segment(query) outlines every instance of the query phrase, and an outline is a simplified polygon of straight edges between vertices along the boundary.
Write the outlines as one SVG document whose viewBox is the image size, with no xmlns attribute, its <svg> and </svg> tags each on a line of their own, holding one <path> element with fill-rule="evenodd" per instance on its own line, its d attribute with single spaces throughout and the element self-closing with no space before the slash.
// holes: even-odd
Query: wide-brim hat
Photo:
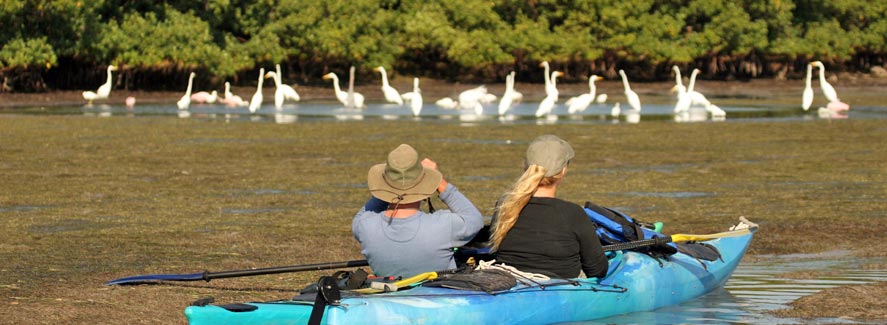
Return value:
<svg viewBox="0 0 887 325">
<path fill-rule="evenodd" d="M 437 189 L 442 179 L 441 173 L 436 170 L 422 166 L 417 151 L 412 147 L 406 144 L 402 144 L 389 153 L 386 163 L 373 165 L 368 172 L 368 187 L 373 196 L 388 203 L 403 204 L 416 202 L 431 196 Z"/>
</svg>

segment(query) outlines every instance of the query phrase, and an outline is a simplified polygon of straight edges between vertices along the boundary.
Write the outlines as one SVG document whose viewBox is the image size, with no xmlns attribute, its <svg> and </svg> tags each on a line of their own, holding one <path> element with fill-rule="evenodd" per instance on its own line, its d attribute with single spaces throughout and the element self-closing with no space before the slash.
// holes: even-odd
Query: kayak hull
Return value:
<svg viewBox="0 0 887 325">
<path fill-rule="evenodd" d="M 723 286 L 740 261 L 752 239 L 752 233 L 737 237 L 721 238 L 706 242 L 717 247 L 723 260 L 703 261 L 678 253 L 665 260 L 658 260 L 636 252 L 621 252 L 611 259 L 610 271 L 604 279 L 557 279 L 530 286 L 520 284 L 509 290 L 493 294 L 432 287 L 418 287 L 408 290 L 380 294 L 343 297 L 340 306 L 326 306 L 322 324 L 351 324 L 362 323 L 387 324 L 543 324 L 592 320 L 626 313 L 651 310 L 688 301 Z M 253 311 L 233 312 L 219 306 L 187 307 L 185 312 L 190 324 L 307 324 L 313 306 L 311 302 L 286 300 L 247 304 L 259 307 Z"/>
</svg>

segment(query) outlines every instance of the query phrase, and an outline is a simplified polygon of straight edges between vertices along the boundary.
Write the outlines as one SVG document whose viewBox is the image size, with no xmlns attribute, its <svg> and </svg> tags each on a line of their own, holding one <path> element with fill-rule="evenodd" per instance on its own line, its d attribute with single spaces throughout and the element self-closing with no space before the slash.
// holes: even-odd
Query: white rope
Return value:
<svg viewBox="0 0 887 325">
<path fill-rule="evenodd" d="M 489 261 L 480 261 L 475 269 L 476 270 L 491 269 L 495 269 L 511 273 L 516 279 L 525 284 L 534 284 L 537 282 L 551 280 L 548 276 L 541 274 L 521 271 L 512 266 L 504 264 L 494 264 L 496 260 L 491 260 Z"/>
</svg>

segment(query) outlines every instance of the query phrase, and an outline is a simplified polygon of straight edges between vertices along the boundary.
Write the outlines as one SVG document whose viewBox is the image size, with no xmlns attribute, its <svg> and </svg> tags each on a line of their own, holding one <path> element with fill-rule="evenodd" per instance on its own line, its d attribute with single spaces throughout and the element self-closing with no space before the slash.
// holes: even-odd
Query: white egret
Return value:
<svg viewBox="0 0 887 325">
<path fill-rule="evenodd" d="M 322 77 L 322 79 L 330 79 L 333 81 L 333 85 L 336 97 L 343 105 L 348 106 L 348 92 L 342 91 L 339 85 L 339 81 L 338 77 L 335 73 L 331 72 Z M 362 94 L 357 93 L 353 93 L 354 102 L 355 106 L 359 100 L 362 106 L 364 100 Z"/>
<path fill-rule="evenodd" d="M 612 117 L 617 118 L 618 118 L 621 112 L 621 109 L 620 104 L 618 101 L 611 109 L 610 113 Z"/>
<path fill-rule="evenodd" d="M 112 73 L 110 72 L 117 70 L 117 67 L 113 65 L 109 65 L 107 68 L 107 77 L 106 82 L 99 87 L 96 92 L 88 91 L 82 92 L 82 97 L 90 103 L 95 100 L 108 98 L 112 89 Z"/>
<path fill-rule="evenodd" d="M 414 78 L 413 87 L 413 93 L 410 97 L 410 106 L 414 116 L 419 116 L 423 106 L 423 100 L 419 86 L 419 78 Z"/>
<path fill-rule="evenodd" d="M 487 90 L 485 86 L 482 85 L 477 87 L 461 92 L 458 98 L 458 107 L 465 109 L 473 109 L 476 115 L 482 115 L 483 111 L 482 100 L 487 94 Z"/>
<path fill-rule="evenodd" d="M 510 75 L 512 82 L 512 91 L 511 95 L 512 99 L 512 102 L 518 102 L 522 101 L 523 97 L 523 94 L 515 89 L 514 88 L 516 71 L 512 71 L 509 75 Z"/>
<path fill-rule="evenodd" d="M 260 107 L 263 101 L 263 95 L 262 91 L 265 72 L 264 68 L 260 68 L 260 72 L 258 78 L 258 83 L 256 92 L 253 95 L 250 101 L 248 109 L 251 113 L 255 113 Z"/>
<path fill-rule="evenodd" d="M 322 79 L 331 79 L 333 82 L 334 92 L 336 97 L 343 105 L 347 105 L 347 93 L 341 90 L 339 84 L 339 80 L 336 74 L 332 72 L 331 72 L 323 76 L 322 75 Z"/>
<path fill-rule="evenodd" d="M 506 76 L 506 83 L 505 90 L 500 100 L 498 108 L 498 115 L 504 115 L 507 111 L 512 105 L 514 98 L 514 91 L 513 87 L 514 83 L 514 72 L 513 72 Z"/>
<path fill-rule="evenodd" d="M 829 102 L 840 102 L 836 91 L 833 86 L 826 81 L 825 76 L 825 67 L 821 61 L 815 61 L 810 64 L 819 67 L 819 77 L 821 89 L 823 94 Z"/>
<path fill-rule="evenodd" d="M 726 112 L 722 109 L 716 105 L 713 104 L 705 107 L 710 112 L 713 119 L 722 119 L 726 116 Z"/>
<path fill-rule="evenodd" d="M 680 84 L 676 85 L 673 89 L 674 91 L 676 88 L 678 95 L 678 100 L 675 106 L 674 111 L 676 113 L 681 113 L 689 111 L 692 104 L 692 101 L 690 93 L 694 92 L 695 80 L 697 75 L 699 71 L 698 69 L 694 69 L 691 76 L 688 89 L 682 89 L 684 85 Z"/>
<path fill-rule="evenodd" d="M 677 65 L 673 65 L 673 70 L 675 73 L 676 86 L 680 86 L 683 87 L 683 84 L 680 69 Z"/>
<path fill-rule="evenodd" d="M 584 111 L 596 98 L 596 87 L 594 82 L 603 78 L 596 75 L 592 75 L 588 78 L 589 92 L 569 99 L 565 104 L 568 106 L 568 112 L 572 114 Z"/>
<path fill-rule="evenodd" d="M 619 73 L 622 79 L 624 88 L 624 92 L 627 99 L 629 105 L 633 111 L 639 112 L 641 109 L 641 103 L 639 97 L 630 87 L 629 82 L 625 73 L 624 70 L 620 69 Z"/>
<path fill-rule="evenodd" d="M 813 101 L 814 95 L 811 84 L 812 74 L 812 65 L 808 63 L 806 70 L 805 88 L 804 88 L 802 96 L 802 107 L 805 111 L 809 109 Z"/>
<path fill-rule="evenodd" d="M 360 108 L 364 107 L 364 99 L 363 95 L 354 91 L 355 71 L 355 67 L 351 66 L 349 70 L 349 84 L 348 89 L 346 93 L 346 102 L 345 107 L 350 108 Z"/>
<path fill-rule="evenodd" d="M 277 67 L 278 71 L 271 71 L 265 74 L 265 78 L 271 78 L 274 80 L 276 88 L 275 93 L 275 108 L 279 110 L 287 99 L 295 101 L 299 101 L 300 97 L 298 93 L 290 86 L 282 83 L 282 79 L 279 70 L 280 65 L 278 63 Z"/>
<path fill-rule="evenodd" d="M 189 80 L 187 88 L 185 93 L 177 103 L 177 107 L 181 110 L 188 109 L 191 101 L 191 95 L 193 80 L 196 75 L 194 72 L 191 72 L 189 76 Z"/>
<path fill-rule="evenodd" d="M 675 112 L 680 112 L 688 110 L 692 105 L 700 105 L 706 107 L 710 106 L 711 104 L 704 95 L 694 90 L 688 90 L 682 83 L 682 79 L 680 76 L 680 71 L 676 64 L 673 68 L 676 78 L 676 85 L 672 88 L 672 92 L 676 92 L 678 97 L 679 104 L 681 104 L 681 98 L 688 97 L 689 101 L 688 105 L 685 108 L 678 105 L 675 106 Z"/>
<path fill-rule="evenodd" d="M 243 100 L 240 96 L 233 94 L 230 90 L 230 82 L 225 82 L 224 98 L 222 99 L 222 103 L 228 106 L 246 106 L 248 103 Z"/>
<path fill-rule="evenodd" d="M 535 117 L 540 117 L 550 113 L 553 109 L 558 99 L 559 93 L 556 87 L 556 78 L 559 76 L 563 76 L 563 73 L 559 71 L 555 71 L 551 73 L 551 77 L 549 81 L 550 87 L 546 90 L 547 96 L 543 99 L 535 113 Z"/>
<path fill-rule="evenodd" d="M 400 93 L 393 87 L 389 83 L 386 70 L 383 66 L 379 66 L 373 69 L 373 70 L 381 73 L 382 79 L 382 91 L 386 100 L 391 103 L 395 103 L 399 105 L 403 105 L 404 103 Z"/>
<path fill-rule="evenodd" d="M 540 65 L 540 66 L 544 67 L 544 77 L 545 91 L 547 96 L 550 96 L 552 92 L 556 92 L 557 91 L 556 87 L 552 85 L 550 75 L 550 67 L 548 62 L 547 61 L 543 61 Z"/>
<path fill-rule="evenodd" d="M 440 107 L 447 109 L 455 109 L 459 107 L 459 103 L 456 101 L 449 97 L 445 97 L 436 101 L 435 104 Z"/>
</svg>

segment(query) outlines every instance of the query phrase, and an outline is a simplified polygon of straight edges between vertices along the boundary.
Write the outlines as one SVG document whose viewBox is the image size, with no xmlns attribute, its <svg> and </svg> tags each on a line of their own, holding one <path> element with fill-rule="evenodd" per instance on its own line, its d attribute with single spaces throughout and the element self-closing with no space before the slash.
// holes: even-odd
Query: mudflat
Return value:
<svg viewBox="0 0 887 325">
<path fill-rule="evenodd" d="M 82 116 L 41 116 L 0 114 L 0 259 L 0 291 L 5 299 L 0 314 L 3 323 L 184 323 L 183 308 L 196 299 L 212 296 L 219 302 L 287 299 L 322 273 L 308 272 L 198 282 L 106 287 L 103 282 L 124 276 L 155 273 L 189 273 L 363 259 L 349 229 L 352 217 L 369 196 L 365 176 L 370 166 L 384 161 L 386 154 L 400 143 L 408 143 L 439 164 L 442 173 L 488 216 L 498 196 L 518 177 L 527 143 L 537 135 L 551 133 L 570 141 L 577 152 L 558 196 L 580 204 L 587 200 L 621 210 L 641 220 L 666 222 L 665 233 L 705 234 L 723 231 L 742 215 L 761 225 L 746 258 L 769 254 L 810 253 L 847 249 L 855 256 L 883 256 L 887 194 L 887 126 L 883 120 L 826 120 L 783 122 L 676 123 L 657 121 L 636 124 L 468 125 L 430 121 L 306 122 L 279 124 L 169 118 L 161 116 L 94 118 Z M 819 299 L 801 299 L 793 317 L 848 316 L 857 320 L 887 321 L 882 313 L 854 313 L 851 305 L 834 303 L 866 296 L 867 303 L 884 307 L 883 284 L 856 290 L 824 291 Z"/>
</svg>

